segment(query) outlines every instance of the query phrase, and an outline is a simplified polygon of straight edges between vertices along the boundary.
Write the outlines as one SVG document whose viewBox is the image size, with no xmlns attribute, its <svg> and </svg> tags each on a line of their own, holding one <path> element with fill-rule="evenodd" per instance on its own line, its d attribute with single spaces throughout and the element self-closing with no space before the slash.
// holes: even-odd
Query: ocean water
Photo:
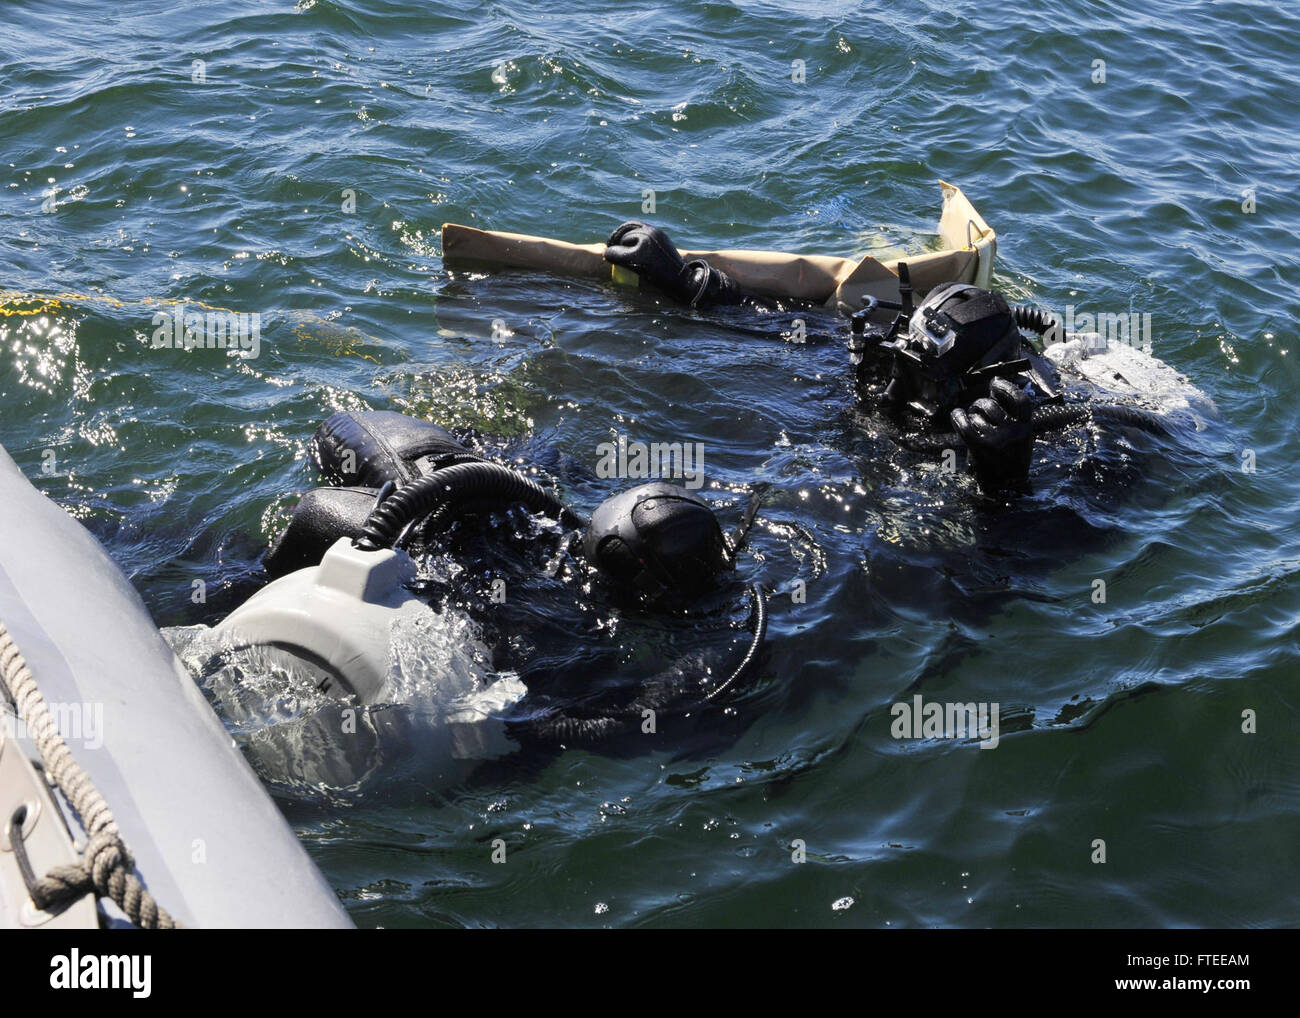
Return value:
<svg viewBox="0 0 1300 1018">
<path fill-rule="evenodd" d="M 489 4 L 474 12 L 412 0 L 102 4 L 14 0 L 0 35 L 0 439 L 30 478 L 98 536 L 168 630 L 215 622 L 260 585 L 258 559 L 314 476 L 305 451 L 316 422 L 339 408 L 394 408 L 477 434 L 489 449 L 531 461 L 587 512 L 611 487 L 592 475 L 598 444 L 614 436 L 704 445 L 708 495 L 729 522 L 760 482 L 772 485 L 742 573 L 777 587 L 764 666 L 712 741 L 673 741 L 611 754 L 579 751 L 441 781 L 416 749 L 381 739 L 360 783 L 297 767 L 292 749 L 311 755 L 311 703 L 261 717 L 208 690 L 359 926 L 1268 926 L 1300 923 L 1300 803 L 1296 342 L 1300 161 L 1295 90 L 1300 11 L 1253 3 L 899 3 Z M 1150 313 L 1152 350 L 1212 398 L 1219 415 L 1169 438 L 1077 431 L 1040 445 L 1033 496 L 1001 508 L 891 441 L 852 390 L 841 322 L 811 315 L 807 344 L 783 341 L 791 314 L 686 310 L 595 281 L 444 266 L 438 228 L 445 221 L 594 242 L 624 219 L 651 218 L 686 247 L 740 246 L 841 254 L 934 246 L 941 178 L 959 184 L 1000 235 L 995 285 L 1058 312 Z M 154 313 L 205 304 L 263 316 L 257 358 L 151 348 Z M 891 707 L 923 700 L 1000 704 L 1000 743 L 893 738 Z M 629 624 L 617 633 L 628 668 L 645 652 Z"/>
</svg>

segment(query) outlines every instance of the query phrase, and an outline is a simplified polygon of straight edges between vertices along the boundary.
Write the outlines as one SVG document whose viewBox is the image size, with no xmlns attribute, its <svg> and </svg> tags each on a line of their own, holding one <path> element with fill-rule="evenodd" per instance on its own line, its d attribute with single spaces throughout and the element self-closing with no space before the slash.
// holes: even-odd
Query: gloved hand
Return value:
<svg viewBox="0 0 1300 1018">
<path fill-rule="evenodd" d="M 689 301 L 685 263 L 668 236 L 662 229 L 635 221 L 622 223 L 611 235 L 604 254 L 605 260 L 634 271 L 641 277 L 679 300 Z"/>
<path fill-rule="evenodd" d="M 951 422 L 970 452 L 977 483 L 986 494 L 993 495 L 1008 489 L 1020 489 L 1026 487 L 1033 447 L 1032 401 L 1028 393 L 1002 378 L 995 378 L 990 385 L 990 395 L 975 401 L 968 410 L 954 409 L 950 415 Z"/>
<path fill-rule="evenodd" d="M 744 298 L 739 288 L 728 276 L 699 259 L 685 263 L 668 236 L 662 229 L 636 221 L 621 224 L 611 235 L 604 254 L 605 260 L 631 270 L 675 299 L 695 307 L 713 304 L 739 304 Z"/>
</svg>

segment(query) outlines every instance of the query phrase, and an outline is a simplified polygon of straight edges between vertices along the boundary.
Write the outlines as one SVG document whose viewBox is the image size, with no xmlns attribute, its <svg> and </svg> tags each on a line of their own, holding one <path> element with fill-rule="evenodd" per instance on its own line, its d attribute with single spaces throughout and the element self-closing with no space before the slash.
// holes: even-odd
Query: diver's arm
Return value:
<svg viewBox="0 0 1300 1018">
<path fill-rule="evenodd" d="M 700 678 L 710 674 L 708 654 L 694 653 L 685 655 L 664 670 L 641 681 L 635 691 L 618 702 L 605 697 L 598 701 L 546 709 L 529 718 L 508 722 L 506 731 L 522 744 L 557 747 L 597 746 L 622 737 L 631 737 L 643 732 L 647 719 L 653 717 L 657 726 L 662 726 L 666 719 L 707 707 L 710 698 Z"/>
<path fill-rule="evenodd" d="M 661 715 L 674 707 L 673 700 L 680 699 L 680 688 L 671 696 L 656 695 L 668 684 L 662 681 L 666 678 L 684 678 L 684 672 L 675 668 L 649 680 L 641 693 L 631 700 L 620 704 L 603 703 L 550 709 L 532 718 L 508 723 L 507 730 L 520 744 L 530 745 L 578 747 L 601 745 L 621 737 L 629 737 L 641 731 L 647 717 Z"/>
<path fill-rule="evenodd" d="M 675 299 L 694 307 L 764 303 L 756 295 L 745 293 L 734 280 L 702 259 L 684 261 L 666 233 L 662 229 L 632 220 L 622 224 L 611 234 L 604 255 L 607 261 L 631 270 Z"/>
<path fill-rule="evenodd" d="M 555 711 L 526 721 L 512 721 L 507 723 L 507 733 L 522 745 L 538 747 L 592 747 L 608 742 L 616 736 L 633 731 L 633 721 L 627 717 L 620 718 L 611 715 L 581 716 L 559 711 Z"/>
</svg>

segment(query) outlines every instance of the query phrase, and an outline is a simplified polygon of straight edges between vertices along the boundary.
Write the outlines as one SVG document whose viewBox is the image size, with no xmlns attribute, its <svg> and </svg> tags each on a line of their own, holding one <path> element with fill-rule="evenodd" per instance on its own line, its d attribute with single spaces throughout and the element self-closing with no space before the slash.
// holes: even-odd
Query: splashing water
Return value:
<svg viewBox="0 0 1300 1018">
<path fill-rule="evenodd" d="M 462 612 L 429 610 L 400 616 L 391 623 L 387 695 L 383 704 L 357 704 L 353 697 L 338 698 L 319 689 L 323 675 L 315 665 L 275 648 L 238 646 L 233 637 L 202 626 L 164 628 L 163 635 L 248 753 L 263 778 L 275 786 L 309 795 L 358 794 L 393 770 L 408 769 L 431 787 L 461 781 L 479 761 L 509 754 L 516 748 L 505 735 L 504 717 L 527 691 L 515 673 L 491 671 L 491 655 L 472 620 Z"/>
</svg>

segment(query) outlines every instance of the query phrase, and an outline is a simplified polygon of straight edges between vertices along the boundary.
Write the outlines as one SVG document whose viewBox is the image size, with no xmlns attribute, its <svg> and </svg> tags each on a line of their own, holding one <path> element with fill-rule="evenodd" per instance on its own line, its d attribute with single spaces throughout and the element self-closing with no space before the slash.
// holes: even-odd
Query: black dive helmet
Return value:
<svg viewBox="0 0 1300 1018">
<path fill-rule="evenodd" d="M 733 565 L 725 537 L 714 513 L 703 499 L 679 486 L 660 481 L 644 484 L 606 499 L 593 514 L 582 541 L 586 560 L 617 587 L 633 590 L 651 601 L 669 596 L 689 599 L 714 590 Z"/>
<path fill-rule="evenodd" d="M 900 265 L 900 303 L 870 299 L 866 308 L 852 316 L 853 338 L 849 341 L 861 374 L 865 370 L 884 369 L 888 382 L 882 399 L 886 406 L 918 416 L 928 423 L 945 422 L 949 412 L 987 394 L 988 386 L 996 376 L 1014 380 L 1032 369 L 1018 325 L 1017 313 L 1001 294 L 966 283 L 954 282 L 936 285 L 919 305 L 912 306 L 912 290 L 905 265 Z M 888 328 L 871 327 L 868 321 L 877 308 L 897 309 L 899 313 Z"/>
<path fill-rule="evenodd" d="M 905 407 L 931 419 L 947 416 L 948 412 L 986 394 L 987 386 L 995 376 L 1020 373 L 1030 367 L 1027 361 L 1020 360 L 1022 340 L 1008 304 L 1003 295 L 964 283 L 949 283 L 936 287 L 914 311 L 895 355 L 892 377 L 884 394 L 886 403 Z"/>
</svg>

